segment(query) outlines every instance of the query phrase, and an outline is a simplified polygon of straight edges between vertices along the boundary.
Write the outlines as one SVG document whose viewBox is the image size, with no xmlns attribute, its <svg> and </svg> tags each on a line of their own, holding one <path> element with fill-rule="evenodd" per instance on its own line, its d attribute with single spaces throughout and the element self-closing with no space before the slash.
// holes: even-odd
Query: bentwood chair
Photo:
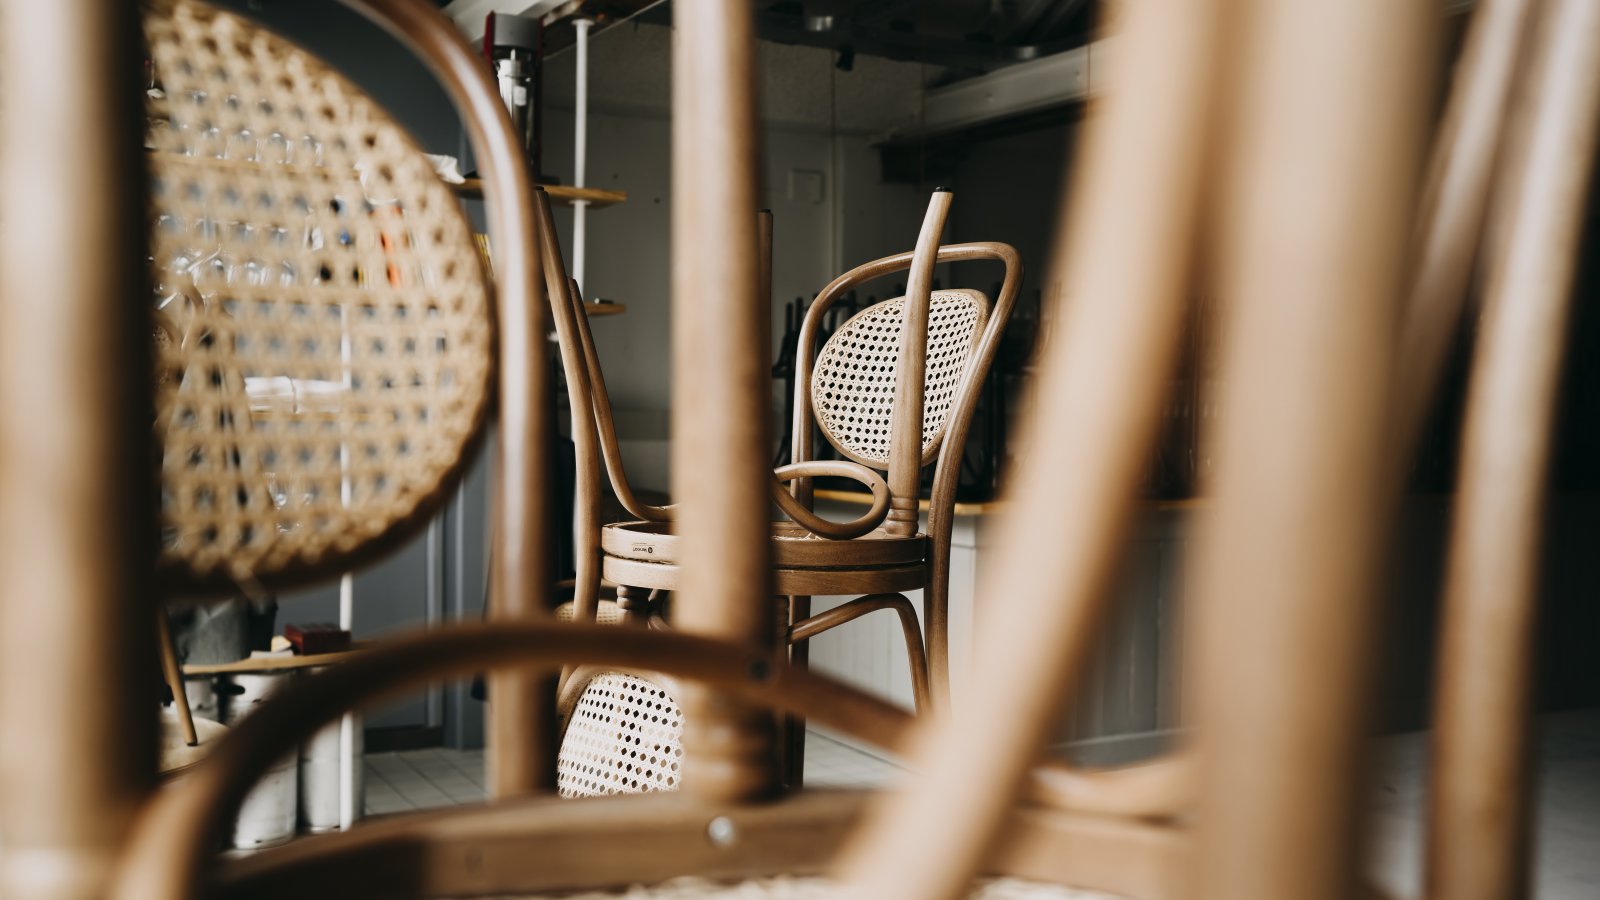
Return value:
<svg viewBox="0 0 1600 900">
<path fill-rule="evenodd" d="M 927 708 L 932 690 L 947 691 L 947 618 L 948 566 L 955 491 L 968 425 L 1021 282 L 1022 266 L 1015 249 L 995 242 L 938 246 L 952 194 L 936 190 L 914 250 L 859 265 L 824 287 L 811 306 L 799 335 L 793 462 L 773 473 L 773 502 L 790 517 L 771 525 L 777 639 L 803 665 L 809 639 L 874 611 L 893 611 L 900 621 L 917 709 Z M 547 198 L 541 195 L 543 265 L 567 382 L 578 462 L 577 568 L 575 600 L 562 617 L 593 622 L 599 614 L 616 621 L 664 627 L 663 597 L 679 589 L 679 544 L 673 528 L 674 507 L 641 503 L 629 484 L 619 449 L 604 377 L 580 295 L 565 273 Z M 676 708 L 671 687 L 632 675 L 582 668 L 566 679 L 558 704 L 570 734 L 560 761 L 564 791 L 664 787 L 677 783 L 668 767 L 678 759 Z M 811 513 L 813 476 L 852 477 L 872 492 L 872 508 L 852 522 L 835 523 Z M 837 301 L 867 282 L 910 270 L 907 294 L 860 310 L 817 347 L 822 322 Z M 931 289 L 935 263 L 994 261 L 1004 266 L 1004 279 L 992 310 L 987 296 L 973 289 Z M 666 717 L 647 726 L 656 766 L 635 765 L 636 736 L 614 734 L 599 710 L 626 708 L 642 721 L 663 710 Z M 772 224 L 769 212 L 757 218 L 760 306 L 770 306 Z M 797 785 L 803 773 L 804 723 L 790 721 L 784 756 L 787 779 Z M 640 520 L 599 526 L 602 463 L 618 502 Z M 924 466 L 935 465 L 926 534 L 918 530 L 918 502 Z M 820 594 L 849 594 L 856 598 L 821 614 L 810 616 L 809 597 Z M 916 610 L 905 593 L 923 589 L 929 639 L 926 652 Z M 813 439 L 817 430 L 845 459 L 817 461 Z M 598 601 L 600 576 L 618 585 L 615 605 Z"/>
<path fill-rule="evenodd" d="M 779 610 L 798 642 L 872 610 L 892 608 L 906 618 L 918 706 L 926 705 L 930 679 L 923 671 L 915 611 L 901 592 L 927 588 L 932 642 L 940 648 L 931 682 L 944 685 L 944 616 L 950 525 L 958 467 L 973 409 L 1020 285 L 1023 267 L 1014 249 L 1001 243 L 937 244 L 952 196 L 941 188 L 934 196 L 915 250 L 856 266 L 825 287 L 811 305 L 800 335 L 793 463 L 774 472 L 772 499 L 791 518 L 771 525 L 777 590 L 788 598 L 827 593 L 865 595 L 822 617 Z M 602 464 L 618 501 L 640 520 L 608 525 L 586 539 L 580 522 L 580 568 L 577 619 L 593 618 L 595 571 L 617 585 L 622 617 L 655 613 L 645 596 L 677 590 L 677 546 L 672 533 L 673 507 L 641 503 L 630 486 L 620 454 L 603 373 L 579 296 L 565 273 L 549 218 L 543 235 L 545 271 L 573 408 L 574 434 L 580 448 L 580 487 L 595 505 Z M 822 323 L 835 303 L 861 284 L 909 270 L 913 272 L 906 296 L 883 301 L 852 315 L 820 349 L 816 345 Z M 813 477 L 852 477 L 871 492 L 870 510 L 851 522 L 835 523 L 811 513 Z M 962 288 L 931 290 L 931 269 L 934 264 L 988 260 L 1002 263 L 1005 277 L 993 308 L 983 292 Z M 918 495 L 924 466 L 937 466 L 928 510 L 931 535 L 917 530 Z M 770 272 L 771 219 L 765 212 L 760 220 L 762 272 Z M 819 431 L 844 460 L 816 460 L 813 434 Z M 770 296 L 770 283 L 762 276 L 762 296 Z"/>
<path fill-rule="evenodd" d="M 1417 411 L 1389 391 L 1398 348 L 1441 341 L 1427 315 L 1414 333 L 1391 313 L 1426 296 L 1454 305 L 1436 279 L 1489 231 L 1487 333 L 1476 363 L 1453 566 L 1491 558 L 1487 597 L 1465 571 L 1451 577 L 1440 734 L 1439 816 L 1430 863 L 1439 897 L 1514 896 L 1527 844 L 1520 779 L 1527 725 L 1514 701 L 1530 675 L 1525 640 L 1536 568 L 1526 518 L 1502 516 L 1501 499 L 1535 508 L 1546 460 L 1521 437 L 1548 432 L 1585 175 L 1600 142 L 1600 7 L 1582 0 L 1550 0 L 1531 24 L 1517 0 L 1480 6 L 1430 176 L 1437 190 L 1420 219 L 1421 264 L 1406 286 L 1403 261 L 1429 76 L 1430 4 L 1365 0 L 1250 19 L 1236 4 L 1128 5 L 1109 93 L 1088 121 L 1061 259 L 1073 307 L 1042 358 L 1030 447 L 1002 527 L 1008 538 L 983 588 L 997 615 L 979 635 L 976 685 L 994 701 L 920 724 L 880 701 L 782 662 L 767 622 L 739 614 L 770 561 L 761 382 L 726 378 L 705 359 L 743 359 L 758 332 L 748 211 L 756 192 L 750 8 L 740 1 L 680 0 L 673 195 L 694 198 L 674 217 L 674 269 L 676 373 L 710 396 L 674 409 L 680 450 L 701 434 L 746 450 L 711 474 L 682 463 L 678 520 L 684 552 L 677 632 L 530 623 L 460 626 L 387 646 L 266 702 L 182 782 L 149 796 L 136 751 L 153 724 L 92 698 L 42 717 L 26 677 L 87 671 L 104 687 L 140 670 L 149 619 L 137 555 L 154 544 L 126 458 L 148 445 L 148 415 L 121 415 L 115 385 L 141 371 L 125 293 L 139 266 L 133 253 L 102 270 L 28 270 L 26 250 L 51 263 L 67 259 L 84 225 L 40 216 L 35 232 L 0 231 L 1 325 L 51 346 L 35 354 L 0 327 L 0 437 L 0 538 L 48 537 L 0 551 L 3 716 L 0 752 L 0 874 L 9 893 L 37 898 L 471 897 L 655 884 L 689 873 L 725 881 L 830 871 L 854 897 L 958 898 L 978 872 L 1027 879 L 1034 896 L 1062 896 L 1059 884 L 1142 898 L 1342 900 L 1357 895 L 1365 671 L 1379 542 L 1403 467 L 1387 454 L 1393 425 Z M 684 787 L 678 794 L 567 802 L 538 798 L 404 816 L 231 861 L 208 860 L 209 840 L 270 761 L 352 705 L 485 667 L 518 672 L 584 662 L 667 673 L 686 679 Z M 1037 763 L 1043 733 L 1068 696 L 1130 522 L 1192 271 L 1214 261 L 1230 284 L 1228 408 L 1194 622 L 1197 744 L 1141 769 L 1093 772 Z M 26 38 L 0 35 L 4 80 L 74 48 L 94 51 L 40 102 L 7 94 L 0 137 L 6 189 L 34 179 L 104 213 L 108 227 L 140 232 L 140 207 L 116 187 L 133 160 L 134 128 L 103 101 L 133 64 L 115 2 L 62 0 L 43 8 Z M 848 792 L 803 792 L 774 800 L 761 763 L 773 736 L 752 703 L 796 711 L 910 755 L 921 772 L 907 789 L 878 800 Z M 462 103 L 499 126 L 475 133 L 481 161 L 515 144 L 490 82 L 439 15 L 418 4 L 380 0 L 361 7 L 411 40 Z M 544 593 L 544 560 L 513 551 L 500 564 Z M 1320 64 L 1315 49 L 1365 54 L 1365 79 Z M 1495 134 L 1514 93 L 1534 102 L 1498 151 Z M 0 189 L 0 223 L 15 223 L 37 197 Z M 54 8 L 108 14 L 105 29 L 84 29 Z M 15 126 L 49 110 L 60 114 L 23 142 Z M 1203 211 L 1216 211 L 1226 240 L 1202 242 Z M 84 339 L 105 354 L 82 359 L 52 351 Z M 42 587 L 53 603 L 17 603 L 13 589 Z M 545 446 L 513 433 L 507 461 Z M 528 330 L 525 360 L 536 372 L 544 351 Z M 87 478 L 93 501 L 58 486 Z M 73 629 L 90 652 L 61 651 Z M 521 508 L 534 539 L 544 517 Z M 1238 105 L 1208 108 L 1221 87 Z M 18 375 L 53 376 L 17 391 Z M 827 890 L 790 881 L 770 891 Z M 40 418 L 37 392 L 58 403 Z M 77 166 L 51 161 L 74 148 Z M 46 284 L 55 303 L 31 302 Z"/>
</svg>

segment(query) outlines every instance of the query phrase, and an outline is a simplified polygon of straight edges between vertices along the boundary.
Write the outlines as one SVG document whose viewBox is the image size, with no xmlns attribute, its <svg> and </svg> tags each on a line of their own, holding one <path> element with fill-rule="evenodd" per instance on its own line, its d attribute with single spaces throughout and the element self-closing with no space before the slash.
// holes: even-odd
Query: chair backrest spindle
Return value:
<svg viewBox="0 0 1600 900">
<path fill-rule="evenodd" d="M 891 494 L 890 509 L 884 525 L 885 532 L 898 535 L 915 534 L 918 524 L 918 504 L 923 456 L 923 430 L 927 344 L 933 268 L 937 261 L 938 246 L 950 208 L 952 193 L 940 187 L 933 194 L 916 244 L 905 297 L 904 322 L 898 360 L 894 409 L 890 437 L 890 459 L 888 479 Z"/>
<path fill-rule="evenodd" d="M 1576 301 L 1575 278 L 1600 135 L 1600 6 L 1587 1 L 1551 0 L 1539 18 L 1518 95 L 1526 114 L 1513 118 L 1494 204 L 1482 324 L 1469 387 L 1445 584 L 1436 693 L 1427 857 L 1427 897 L 1500 898 L 1527 894 L 1532 859 L 1531 735 L 1545 506 L 1568 321 Z"/>
</svg>

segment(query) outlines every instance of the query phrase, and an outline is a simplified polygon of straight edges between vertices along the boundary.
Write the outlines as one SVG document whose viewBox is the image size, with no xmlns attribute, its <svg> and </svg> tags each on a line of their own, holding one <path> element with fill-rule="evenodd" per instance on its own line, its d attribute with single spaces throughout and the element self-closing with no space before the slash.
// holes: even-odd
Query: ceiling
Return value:
<svg viewBox="0 0 1600 900">
<path fill-rule="evenodd" d="M 953 79 L 1042 57 L 1084 44 L 1090 37 L 1099 0 L 752 0 L 758 37 L 769 42 L 822 48 L 834 52 L 841 68 L 848 69 L 857 55 L 923 63 L 947 69 Z M 573 43 L 571 20 L 580 15 L 596 19 L 596 29 L 633 18 L 654 24 L 671 24 L 671 0 L 571 0 L 557 5 L 551 0 L 553 8 L 546 12 L 546 55 L 558 53 Z"/>
</svg>

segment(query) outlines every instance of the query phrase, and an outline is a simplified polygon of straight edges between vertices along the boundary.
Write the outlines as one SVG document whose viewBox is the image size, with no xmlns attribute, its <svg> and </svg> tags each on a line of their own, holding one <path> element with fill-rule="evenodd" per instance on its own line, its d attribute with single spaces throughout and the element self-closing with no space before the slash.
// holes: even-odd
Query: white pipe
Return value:
<svg viewBox="0 0 1600 900">
<path fill-rule="evenodd" d="M 347 713 L 341 720 L 339 746 L 339 830 L 348 830 L 355 822 L 354 769 L 354 717 Z M 347 391 L 353 389 L 353 339 L 350 332 L 348 304 L 341 307 L 341 356 L 344 386 Z M 338 607 L 339 629 L 353 632 L 353 575 L 346 573 L 340 578 Z M 340 450 L 341 478 L 341 503 L 347 510 L 353 502 L 353 486 L 349 471 L 351 463 L 349 446 L 341 444 Z"/>
<path fill-rule="evenodd" d="M 574 20 L 576 35 L 576 85 L 574 155 L 574 187 L 586 187 L 587 123 L 588 101 L 588 49 L 589 33 L 594 21 L 584 18 Z M 587 200 L 575 200 L 572 272 L 581 296 L 585 281 Z"/>
<path fill-rule="evenodd" d="M 354 716 L 348 713 L 341 719 L 339 746 L 339 827 L 341 831 L 350 829 L 356 819 L 354 732 Z M 353 575 L 346 574 L 341 577 L 339 595 L 339 628 L 349 631 L 353 629 Z"/>
</svg>

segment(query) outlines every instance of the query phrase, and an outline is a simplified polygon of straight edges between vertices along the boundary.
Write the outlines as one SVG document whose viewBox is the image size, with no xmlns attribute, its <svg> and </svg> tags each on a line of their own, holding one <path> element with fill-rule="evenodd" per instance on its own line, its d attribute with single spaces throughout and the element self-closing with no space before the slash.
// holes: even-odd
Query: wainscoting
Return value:
<svg viewBox="0 0 1600 900">
<path fill-rule="evenodd" d="M 1180 620 L 1185 586 L 1184 561 L 1197 531 L 1204 527 L 1206 507 L 1204 500 L 1149 505 L 1133 533 L 1112 615 L 1102 624 L 1085 680 L 1063 713 L 1055 742 L 1088 762 L 1118 762 L 1150 754 L 1172 737 L 1183 719 L 1183 691 Z M 1389 733 L 1426 728 L 1441 580 L 1450 509 L 1449 497 L 1409 497 L 1397 518 L 1385 588 L 1383 629 L 1372 645 L 1381 665 L 1376 728 Z M 1545 524 L 1545 575 L 1541 591 L 1540 708 L 1561 709 L 1600 704 L 1600 611 L 1600 495 L 1570 494 L 1553 498 Z M 912 701 L 904 648 L 893 616 L 879 612 L 812 641 L 812 666 L 909 707 Z M 976 593 L 986 564 L 994 564 L 992 516 L 965 516 L 957 518 L 953 538 L 950 617 L 953 700 L 960 705 L 971 668 L 972 638 L 983 626 L 987 603 Z M 814 600 L 815 610 L 828 608 L 849 598 L 831 597 Z M 824 514 L 844 518 L 853 507 L 818 507 Z M 1050 585 L 1039 585 L 1037 603 L 1050 603 Z M 1252 640 L 1250 622 L 1237 627 L 1239 641 Z"/>
</svg>

